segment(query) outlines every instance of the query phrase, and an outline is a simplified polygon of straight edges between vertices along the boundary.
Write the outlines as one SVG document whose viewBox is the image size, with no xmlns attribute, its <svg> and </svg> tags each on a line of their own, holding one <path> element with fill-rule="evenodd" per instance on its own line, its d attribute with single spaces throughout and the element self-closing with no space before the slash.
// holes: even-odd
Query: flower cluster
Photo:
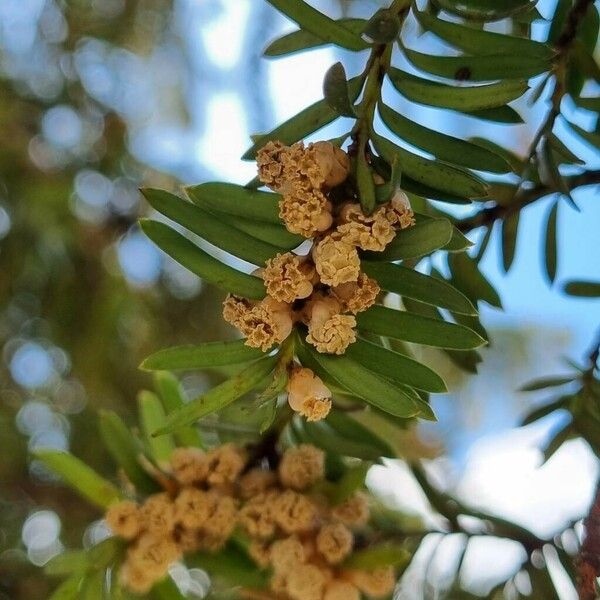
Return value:
<svg viewBox="0 0 600 600">
<path fill-rule="evenodd" d="M 249 537 L 248 554 L 260 569 L 271 569 L 270 588 L 277 597 L 288 600 L 359 600 L 361 592 L 373 598 L 386 596 L 394 589 L 395 575 L 393 569 L 383 568 L 371 572 L 345 568 L 344 563 L 354 548 L 354 532 L 365 526 L 369 518 L 367 499 L 359 492 L 338 506 L 331 506 L 316 484 L 324 479 L 324 453 L 311 445 L 292 447 L 284 453 L 276 470 L 249 466 L 246 452 L 228 443 L 207 452 L 194 448 L 178 448 L 173 452 L 170 463 L 173 485 L 169 491 L 151 495 L 142 504 L 127 500 L 112 505 L 105 516 L 112 533 L 128 541 L 126 556 L 118 575 L 123 586 L 135 593 L 146 593 L 165 576 L 170 565 L 192 552 L 218 552 L 237 530 Z"/>
<path fill-rule="evenodd" d="M 357 201 L 334 202 L 328 192 L 344 183 L 349 171 L 350 159 L 344 151 L 325 141 L 304 145 L 301 141 L 289 147 L 275 141 L 267 143 L 257 154 L 259 178 L 263 183 L 281 194 L 280 215 L 289 231 L 314 238 L 312 251 L 304 257 L 290 252 L 271 258 L 259 272 L 265 283 L 267 297 L 258 303 L 230 295 L 225 301 L 223 313 L 225 320 L 237 327 L 247 339 L 246 344 L 266 351 L 286 338 L 296 322 L 304 323 L 308 329 L 306 340 L 322 353 L 343 354 L 348 346 L 355 341 L 355 314 L 369 308 L 375 301 L 380 290 L 377 282 L 361 271 L 359 250 L 382 252 L 398 231 L 415 223 L 407 196 L 398 189 L 390 202 L 380 206 L 370 215 L 365 215 Z"/>
<path fill-rule="evenodd" d="M 245 336 L 247 345 L 267 351 L 287 338 L 297 322 L 307 327 L 306 341 L 319 352 L 340 355 L 356 340 L 356 314 L 367 309 L 374 304 L 380 291 L 378 283 L 361 271 L 359 250 L 380 252 L 393 240 L 398 230 L 414 225 L 414 217 L 407 197 L 399 188 L 388 203 L 378 206 L 371 215 L 364 214 L 360 204 L 352 200 L 345 202 L 334 201 L 331 190 L 342 185 L 348 176 L 350 161 L 347 153 L 324 140 L 307 146 L 300 142 L 288 147 L 279 142 L 268 142 L 257 154 L 259 178 L 263 183 L 281 194 L 280 215 L 289 231 L 314 238 L 311 251 L 303 257 L 292 252 L 278 254 L 256 272 L 264 281 L 267 294 L 263 300 L 255 301 L 232 295 L 225 299 L 222 316 Z M 309 420 L 325 418 L 331 406 L 331 393 L 309 369 L 297 369 L 292 371 L 288 388 L 290 406 Z"/>
<path fill-rule="evenodd" d="M 175 486 L 171 493 L 163 492 L 151 495 L 141 504 L 130 501 L 123 501 L 111 506 L 106 515 L 108 525 L 114 534 L 130 542 L 127 551 L 126 558 L 120 570 L 120 582 L 130 590 L 137 593 L 147 593 L 154 584 L 165 576 L 170 565 L 187 553 L 201 550 L 216 551 L 222 548 L 231 536 L 235 528 L 239 510 L 239 501 L 235 493 L 235 485 L 247 461 L 245 453 L 232 445 L 225 445 L 206 452 L 196 448 L 179 448 L 173 451 L 170 463 Z"/>
<path fill-rule="evenodd" d="M 395 572 L 388 567 L 370 571 L 344 568 L 344 561 L 351 555 L 354 545 L 354 532 L 365 526 L 369 518 L 369 508 L 365 497 L 358 493 L 338 506 L 331 506 L 325 497 L 316 492 L 312 486 L 324 479 L 324 457 L 323 452 L 307 444 L 287 450 L 280 463 L 276 478 L 260 477 L 260 487 L 255 486 L 261 471 L 251 471 L 245 477 L 252 477 L 254 495 L 240 511 L 240 524 L 252 540 L 249 549 L 250 556 L 261 569 L 271 569 L 270 586 L 277 598 L 293 600 L 359 600 L 362 592 L 372 598 L 384 597 L 392 593 L 395 583 Z"/>
<path fill-rule="evenodd" d="M 318 376 L 310 369 L 302 367 L 292 367 L 288 380 L 287 388 L 288 396 L 288 403 L 293 410 L 303 416 L 309 421 L 317 421 L 326 417 L 330 410 L 332 403 L 331 399 L 332 393 Z"/>
</svg>

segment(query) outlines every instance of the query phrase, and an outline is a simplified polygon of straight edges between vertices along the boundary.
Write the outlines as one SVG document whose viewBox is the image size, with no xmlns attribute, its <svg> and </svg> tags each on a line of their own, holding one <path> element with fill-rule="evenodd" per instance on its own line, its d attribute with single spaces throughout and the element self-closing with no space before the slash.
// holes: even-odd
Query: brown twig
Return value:
<svg viewBox="0 0 600 600">
<path fill-rule="evenodd" d="M 517 202 L 509 205 L 503 205 L 497 204 L 491 207 L 483 209 L 471 217 L 466 218 L 457 222 L 456 225 L 462 232 L 468 232 L 479 227 L 492 225 L 496 220 L 503 219 L 512 213 L 521 210 L 530 204 L 552 193 L 557 193 L 557 190 L 545 184 L 541 184 L 522 192 Z M 591 185 L 600 184 L 600 170 L 594 170 L 590 171 L 586 171 L 580 174 L 563 178 L 569 190 L 572 191 L 580 187 Z"/>
</svg>

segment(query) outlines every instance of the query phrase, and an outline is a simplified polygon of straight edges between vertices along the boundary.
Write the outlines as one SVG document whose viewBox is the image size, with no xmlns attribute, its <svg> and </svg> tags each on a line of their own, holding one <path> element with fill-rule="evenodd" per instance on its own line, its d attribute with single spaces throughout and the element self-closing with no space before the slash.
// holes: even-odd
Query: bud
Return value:
<svg viewBox="0 0 600 600">
<path fill-rule="evenodd" d="M 304 416 L 310 421 L 315 421 L 326 417 L 331 407 L 331 392 L 325 385 L 322 380 L 313 373 L 313 371 L 307 368 L 297 368 L 293 370 L 288 382 L 287 390 L 288 392 L 288 403 L 293 410 Z"/>
<path fill-rule="evenodd" d="M 311 144 L 315 154 L 315 159 L 323 176 L 324 181 L 323 185 L 327 188 L 332 188 L 344 182 L 349 173 L 350 163 L 348 155 L 341 149 L 326 141 L 322 141 Z"/>
</svg>

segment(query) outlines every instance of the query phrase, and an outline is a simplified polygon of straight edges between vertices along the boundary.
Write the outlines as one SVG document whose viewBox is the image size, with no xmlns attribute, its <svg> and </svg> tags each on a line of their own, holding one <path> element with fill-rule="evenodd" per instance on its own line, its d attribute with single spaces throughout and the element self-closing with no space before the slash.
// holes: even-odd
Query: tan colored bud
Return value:
<svg viewBox="0 0 600 600">
<path fill-rule="evenodd" d="M 333 518 L 338 520 L 350 527 L 360 527 L 367 524 L 369 517 L 369 509 L 368 502 L 364 494 L 358 492 L 341 504 L 334 507 L 331 513 Z"/>
<path fill-rule="evenodd" d="M 247 299 L 230 294 L 228 294 L 223 303 L 223 312 L 222 314 L 225 321 L 240 329 L 244 326 L 244 322 L 251 313 L 254 303 Z"/>
<path fill-rule="evenodd" d="M 210 485 L 220 485 L 235 482 L 246 464 L 247 458 L 246 453 L 232 444 L 225 444 L 209 451 L 207 455 L 208 465 L 208 473 L 207 480 Z"/>
<path fill-rule="evenodd" d="M 127 555 L 127 561 L 134 567 L 138 567 L 147 570 L 155 582 L 164 577 L 170 565 L 181 557 L 181 550 L 171 536 L 151 534 L 144 534 L 132 545 L 128 548 Z"/>
<path fill-rule="evenodd" d="M 405 229 L 414 225 L 415 223 L 414 214 L 408 196 L 399 188 L 397 188 L 392 198 L 386 207 L 386 214 L 389 221 L 393 224 L 401 229 Z"/>
<path fill-rule="evenodd" d="M 285 181 L 283 158 L 289 152 L 289 148 L 279 141 L 269 141 L 257 152 L 256 160 L 258 169 L 258 176 L 261 182 L 274 190 L 279 190 Z"/>
<path fill-rule="evenodd" d="M 345 283 L 331 289 L 333 295 L 341 302 L 343 310 L 351 312 L 355 314 L 366 310 L 375 303 L 377 297 L 380 291 L 380 288 L 376 280 L 369 278 L 366 274 L 361 273 L 357 281 Z"/>
<path fill-rule="evenodd" d="M 352 549 L 354 539 L 351 531 L 343 523 L 331 523 L 323 526 L 319 532 L 316 541 L 317 549 L 322 556 L 331 564 L 337 564 L 343 561 L 350 553 Z"/>
<path fill-rule="evenodd" d="M 178 482 L 184 485 L 191 485 L 201 483 L 205 480 L 208 474 L 208 460 L 206 455 L 200 448 L 176 448 L 171 455 L 170 460 L 174 475 Z"/>
<path fill-rule="evenodd" d="M 249 499 L 273 487 L 277 484 L 277 478 L 273 471 L 255 468 L 249 471 L 240 478 L 239 483 L 239 496 L 244 499 Z"/>
<path fill-rule="evenodd" d="M 344 182 L 349 173 L 350 163 L 348 155 L 341 149 L 326 141 L 320 141 L 313 144 L 314 156 L 323 177 L 323 185 L 328 188 L 334 187 Z"/>
<path fill-rule="evenodd" d="M 315 275 L 315 267 L 307 258 L 298 256 L 288 252 L 284 254 L 277 254 L 274 258 L 267 260 L 263 275 L 268 295 L 281 302 L 291 303 L 298 299 L 303 299 L 309 297 L 313 290 L 312 281 Z"/>
<path fill-rule="evenodd" d="M 203 526 L 206 522 L 211 514 L 213 500 L 207 492 L 189 487 L 182 490 L 177 497 L 175 503 L 176 516 L 178 523 L 189 529 L 197 529 Z"/>
<path fill-rule="evenodd" d="M 393 567 L 382 567 L 372 571 L 354 570 L 348 572 L 348 579 L 362 592 L 373 598 L 384 598 L 393 592 L 396 584 L 396 577 Z"/>
<path fill-rule="evenodd" d="M 388 209 L 381 207 L 377 209 L 370 215 L 365 216 L 359 203 L 349 203 L 344 206 L 340 212 L 336 231 L 336 235 L 346 242 L 359 247 L 364 250 L 377 251 L 383 251 L 396 235 L 393 224 L 388 217 Z"/>
<path fill-rule="evenodd" d="M 273 504 L 273 514 L 275 521 L 283 531 L 289 534 L 306 532 L 314 529 L 316 522 L 317 514 L 317 508 L 309 498 L 292 490 L 286 490 L 278 496 Z"/>
<path fill-rule="evenodd" d="M 317 233 L 327 230 L 331 225 L 333 221 L 327 199 L 320 190 L 295 186 L 288 186 L 279 205 L 279 215 L 290 232 L 298 234 L 308 238 L 312 237 Z"/>
<path fill-rule="evenodd" d="M 311 564 L 299 565 L 288 573 L 286 589 L 288 596 L 294 600 L 322 600 L 323 594 L 328 577 L 319 567 Z"/>
<path fill-rule="evenodd" d="M 232 534 L 238 522 L 238 513 L 237 504 L 234 498 L 218 494 L 213 492 L 208 493 L 214 496 L 211 505 L 211 511 L 202 528 L 204 536 L 203 542 L 205 547 L 213 551 L 221 549 L 225 544 Z"/>
<path fill-rule="evenodd" d="M 241 526 L 251 537 L 265 539 L 271 537 L 275 533 L 276 525 L 274 514 L 275 514 L 275 505 L 280 492 L 271 490 L 259 494 L 249 499 L 240 510 L 239 515 L 239 521 Z"/>
<path fill-rule="evenodd" d="M 323 600 L 360 600 L 361 598 L 360 592 L 354 585 L 349 582 L 341 580 L 335 580 L 327 584 Z"/>
<path fill-rule="evenodd" d="M 156 581 L 155 574 L 139 565 L 133 564 L 126 559 L 119 570 L 119 581 L 122 586 L 131 592 L 138 594 L 147 594 L 151 589 Z"/>
<path fill-rule="evenodd" d="M 140 532 L 142 528 L 142 521 L 139 507 L 135 502 L 129 501 L 122 501 L 111 505 L 108 509 L 105 517 L 108 526 L 115 535 L 128 540 L 134 539 Z"/>
<path fill-rule="evenodd" d="M 231 295 L 225 299 L 223 315 L 226 320 L 235 325 L 246 338 L 246 345 L 268 351 L 275 343 L 280 343 L 290 335 L 293 325 L 293 315 L 289 305 L 268 297 L 252 305 L 243 300 Z"/>
<path fill-rule="evenodd" d="M 257 540 L 253 540 L 248 547 L 248 553 L 250 557 L 260 569 L 265 569 L 270 566 L 271 556 L 271 552 L 268 543 Z"/>
<path fill-rule="evenodd" d="M 306 561 L 303 544 L 294 536 L 273 542 L 271 546 L 270 553 L 270 562 L 275 572 L 284 573 L 288 572 Z"/>
<path fill-rule="evenodd" d="M 324 479 L 325 473 L 325 455 L 323 451 L 309 444 L 303 444 L 286 450 L 281 460 L 278 468 L 279 478 L 283 486 L 299 490 L 303 490 Z M 303 370 L 310 371 L 309 369 L 301 369 Z M 327 387 L 323 386 L 327 392 Z"/>
<path fill-rule="evenodd" d="M 165 536 L 172 532 L 176 523 L 176 513 L 174 503 L 167 493 L 159 493 L 148 497 L 140 509 L 143 528 L 148 531 L 158 536 L 162 535 Z"/>
<path fill-rule="evenodd" d="M 327 236 L 315 245 L 313 249 L 313 257 L 318 274 L 322 283 L 332 286 L 336 286 L 348 282 L 357 280 L 360 272 L 360 260 L 356 248 L 350 244 L 342 240 L 331 236 Z"/>
<path fill-rule="evenodd" d="M 356 341 L 356 333 L 355 331 L 356 321 L 355 317 L 350 315 L 334 314 L 325 321 L 309 322 L 309 332 L 305 340 L 314 346 L 318 352 L 324 353 L 341 355 L 345 352 L 348 346 Z"/>
<path fill-rule="evenodd" d="M 328 413 L 331 407 L 331 392 L 324 384 L 321 379 L 314 374 L 310 369 L 302 368 L 298 368 L 293 370 L 289 379 L 287 388 L 288 392 L 288 403 L 293 410 L 306 417 L 310 421 L 319 420 L 325 417 Z"/>
</svg>

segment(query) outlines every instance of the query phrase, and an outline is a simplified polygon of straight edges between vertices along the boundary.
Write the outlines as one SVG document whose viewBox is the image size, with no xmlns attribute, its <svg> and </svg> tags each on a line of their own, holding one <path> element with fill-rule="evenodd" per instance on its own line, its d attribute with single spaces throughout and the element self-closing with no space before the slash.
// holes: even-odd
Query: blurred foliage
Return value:
<svg viewBox="0 0 600 600">
<path fill-rule="evenodd" d="M 135 161 L 127 146 L 129 115 L 102 96 L 94 83 L 104 75 L 118 85 L 115 65 L 99 63 L 107 72 L 89 74 L 77 61 L 92 43 L 106 49 L 126 60 L 147 57 L 165 41 L 173 14 L 170 0 L 82 1 L 6 3 L 0 9 L 0 115 L 0 214 L 2 225 L 0 255 L 0 345 L 5 349 L 0 367 L 1 474 L 0 509 L 0 598 L 47 598 L 48 584 L 28 561 L 20 543 L 21 525 L 34 506 L 59 509 L 70 517 L 61 537 L 76 546 L 93 513 L 58 487 L 41 486 L 29 477 L 26 458 L 27 432 L 31 448 L 46 435 L 62 435 L 66 444 L 102 470 L 107 456 L 91 441 L 97 438 L 96 410 L 103 405 L 130 416 L 134 397 L 148 376 L 136 368 L 143 357 L 167 339 L 174 343 L 189 339 L 190 329 L 200 339 L 220 334 L 220 322 L 203 323 L 202 314 L 215 311 L 220 299 L 210 289 L 198 297 L 198 283 L 185 281 L 192 293 L 174 293 L 176 280 L 163 272 L 157 285 L 127 279 L 118 260 L 118 248 L 143 209 L 137 189 L 143 182 L 172 187 L 174 180 Z M 41 387 L 16 384 L 11 374 L 11 359 L 27 343 L 44 352 L 53 373 Z M 18 412 L 41 404 L 47 408 L 40 429 L 30 430 Z M 185 118 L 180 100 L 170 108 Z M 24 371 L 36 368 L 24 358 Z M 15 419 L 19 420 L 21 432 L 14 430 Z"/>
<path fill-rule="evenodd" d="M 164 95 L 157 102 L 144 95 L 144 86 L 136 80 L 136 60 L 149 60 L 159 50 L 179 44 L 172 30 L 173 4 L 167 0 L 121 0 L 27 1 L 9 0 L 0 8 L 0 180 L 0 341 L 4 349 L 0 372 L 0 481 L 0 599 L 46 599 L 54 585 L 30 561 L 42 563 L 44 558 L 29 552 L 21 539 L 23 523 L 34 509 L 47 508 L 66 516 L 60 541 L 70 548 L 94 541 L 87 525 L 98 516 L 61 486 L 46 485 L 50 476 L 34 461 L 30 471 L 26 452 L 48 443 L 62 445 L 103 474 L 111 473 L 106 452 L 97 443 L 97 408 L 112 408 L 131 423 L 135 396 L 148 382 L 148 376 L 137 368 L 142 359 L 159 347 L 225 338 L 228 331 L 220 319 L 205 318 L 219 313 L 223 294 L 188 277 L 173 261 L 163 260 L 155 277 L 129 278 L 119 250 L 124 240 L 140 241 L 136 220 L 146 212 L 137 188 L 147 186 L 173 189 L 177 180 L 138 162 L 129 149 L 133 129 L 157 111 L 169 111 L 179 123 L 188 120 L 181 83 L 166 85 Z M 501 155 L 521 177 L 520 183 L 491 181 L 490 195 L 471 217 L 453 221 L 460 232 L 482 231 L 476 260 L 449 255 L 451 282 L 473 301 L 499 306 L 499 298 L 475 264 L 485 254 L 493 227 L 502 229 L 502 263 L 508 271 L 514 260 L 520 210 L 553 193 L 572 204 L 571 190 L 598 182 L 598 171 L 559 171 L 559 164 L 574 168 L 582 163 L 552 132 L 563 95 L 568 95 L 580 109 L 597 113 L 597 99 L 581 95 L 584 80 L 599 80 L 592 56 L 597 40 L 597 28 L 585 26 L 567 61 L 557 62 L 532 94 L 541 95 L 546 84 L 555 85 L 549 117 L 523 160 L 479 139 L 479 144 Z M 565 384 L 576 384 L 576 391 L 531 414 L 529 419 L 567 408 L 572 418 L 545 450 L 548 456 L 567 438 L 582 435 L 598 453 L 597 428 L 588 425 L 597 418 L 597 382 L 587 364 Z M 548 543 L 523 530 L 506 532 L 507 523 L 458 504 L 455 498 L 435 490 L 418 468 L 414 473 L 449 525 L 449 533 L 464 534 L 459 517 L 474 517 L 490 536 L 499 532 L 533 545 L 526 570 L 535 582 L 540 549 Z M 547 277 L 552 283 L 556 273 L 557 203 L 553 205 L 544 230 L 544 254 Z M 414 459 L 431 457 L 437 452 L 415 440 L 411 429 L 395 443 L 401 455 Z M 573 2 L 560 0 L 549 30 L 549 42 L 559 47 L 566 42 L 560 37 Z M 514 13 L 506 24 L 513 34 L 529 37 L 533 20 L 543 20 L 535 11 Z M 387 123 L 393 132 L 410 143 L 429 143 L 388 109 Z M 23 350 L 42 352 L 51 373 L 40 386 L 25 383 L 37 373 Z M 447 358 L 467 371 L 476 371 L 480 357 L 474 352 L 446 352 Z M 234 425 L 221 438 L 240 439 L 236 424 L 248 421 L 248 413 L 231 406 L 224 417 Z M 416 102 L 424 100 L 419 85 L 410 87 L 400 71 L 394 81 L 398 91 Z M 249 77 L 246 84 L 255 123 L 266 104 Z M 598 282 L 566 282 L 566 291 L 574 295 L 598 295 Z M 430 4 L 421 19 L 431 19 L 455 3 L 442 0 Z M 590 145 L 598 147 L 597 116 L 593 132 L 572 127 Z M 388 34 L 374 21 L 369 31 L 385 43 Z M 167 59 L 154 77 L 169 80 L 171 65 Z M 194 390 L 204 389 L 208 382 L 202 375 L 187 382 Z M 413 300 L 411 310 L 431 316 L 431 308 Z M 444 108 L 444 88 L 428 100 Z M 345 16 L 360 4 L 353 0 L 342 3 Z M 537 593 L 543 598 L 548 583 L 545 570 Z M 482 325 L 471 316 L 468 326 L 485 333 Z M 487 116 L 515 120 L 511 111 Z M 423 204 L 432 216 L 449 216 Z M 259 75 L 253 53 L 247 63 Z M 446 64 L 434 63 L 431 71 L 450 68 Z M 26 378 L 20 382 L 15 379 L 16 367 Z M 383 165 L 383 175 L 390 178 L 390 165 Z M 472 597 L 452 589 L 455 598 Z M 533 73 L 542 72 L 532 58 Z M 457 163 L 470 157 L 456 153 Z M 382 421 L 370 424 L 385 431 Z M 424 58 L 411 54 L 414 63 Z"/>
</svg>

